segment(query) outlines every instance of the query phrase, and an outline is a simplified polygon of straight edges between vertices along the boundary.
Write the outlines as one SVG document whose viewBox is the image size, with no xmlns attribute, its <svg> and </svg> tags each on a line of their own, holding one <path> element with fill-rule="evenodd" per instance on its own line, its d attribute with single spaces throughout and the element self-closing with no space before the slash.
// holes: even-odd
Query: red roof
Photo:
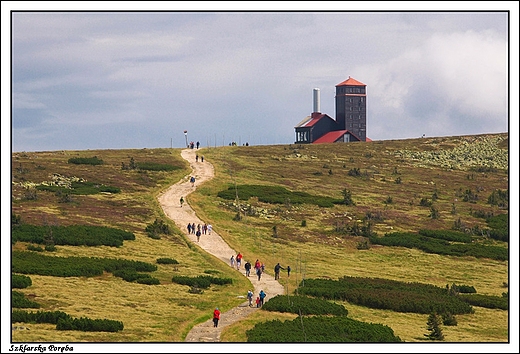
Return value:
<svg viewBox="0 0 520 354">
<path fill-rule="evenodd" d="M 332 131 L 325 134 L 319 138 L 314 141 L 313 143 L 332 143 L 334 142 L 344 135 L 347 131 L 348 130 L 339 130 L 337 131 Z"/>
<path fill-rule="evenodd" d="M 341 86 L 366 86 L 366 85 L 350 77 L 348 79 L 344 81 L 339 84 L 336 85 L 336 87 Z"/>
</svg>

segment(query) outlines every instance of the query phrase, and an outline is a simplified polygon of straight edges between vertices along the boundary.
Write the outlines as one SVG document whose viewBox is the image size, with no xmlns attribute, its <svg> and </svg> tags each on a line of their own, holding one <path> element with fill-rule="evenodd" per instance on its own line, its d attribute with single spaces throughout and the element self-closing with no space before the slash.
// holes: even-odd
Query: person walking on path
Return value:
<svg viewBox="0 0 520 354">
<path fill-rule="evenodd" d="M 244 266 L 245 270 L 245 274 L 248 278 L 250 276 L 251 264 L 249 261 L 247 261 Z"/>
<path fill-rule="evenodd" d="M 188 223 L 187 227 L 188 233 L 189 234 L 193 233 L 191 232 L 192 228 L 191 223 Z"/>
<path fill-rule="evenodd" d="M 259 308 L 260 306 L 260 298 L 258 295 L 255 302 L 256 302 L 256 307 Z"/>
<path fill-rule="evenodd" d="M 220 315 L 221 313 L 218 307 L 214 310 L 213 315 L 213 319 L 214 327 L 218 327 L 218 323 L 220 319 Z"/>
<path fill-rule="evenodd" d="M 262 289 L 259 294 L 260 302 L 260 307 L 262 307 L 264 303 L 264 300 L 266 296 L 266 294 Z"/>
<path fill-rule="evenodd" d="M 232 255 L 230 259 L 230 263 L 231 267 L 235 268 L 234 267 L 235 261 L 234 255 Z"/>
<path fill-rule="evenodd" d="M 279 280 L 280 274 L 280 270 L 283 269 L 285 270 L 285 268 L 284 268 L 279 264 L 281 263 L 277 263 L 274 268 L 275 276 L 275 280 Z"/>
<path fill-rule="evenodd" d="M 243 256 L 242 255 L 239 251 L 236 257 L 237 270 L 240 270 L 240 268 Z"/>
<path fill-rule="evenodd" d="M 262 268 L 260 267 L 259 266 L 256 270 L 257 278 L 258 276 L 258 281 L 260 281 L 262 273 Z"/>
<path fill-rule="evenodd" d="M 196 231 L 195 229 L 196 227 L 194 221 L 191 225 L 191 231 L 194 235 Z"/>
<path fill-rule="evenodd" d="M 180 198 L 180 206 L 182 207 L 184 203 L 184 199 L 182 195 Z"/>
<path fill-rule="evenodd" d="M 207 225 L 208 234 L 211 235 L 212 227 L 212 225 L 210 224 Z"/>
<path fill-rule="evenodd" d="M 192 185 L 192 187 L 194 187 L 195 181 L 195 177 L 191 176 L 190 178 L 190 182 Z"/>
<path fill-rule="evenodd" d="M 198 242 L 200 241 L 201 231 L 199 230 L 196 231 L 197 242 Z"/>
<path fill-rule="evenodd" d="M 249 290 L 247 294 L 248 303 L 249 307 L 252 307 L 253 294 L 252 290 Z"/>
</svg>

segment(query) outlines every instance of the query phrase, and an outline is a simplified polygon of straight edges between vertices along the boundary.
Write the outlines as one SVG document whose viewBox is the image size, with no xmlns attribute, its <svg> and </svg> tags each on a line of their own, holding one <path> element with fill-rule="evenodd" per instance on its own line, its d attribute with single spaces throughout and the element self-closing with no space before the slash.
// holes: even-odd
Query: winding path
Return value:
<svg viewBox="0 0 520 354">
<path fill-rule="evenodd" d="M 214 177 L 214 168 L 207 160 L 201 161 L 196 161 L 196 154 L 201 155 L 203 149 L 182 149 L 181 156 L 190 163 L 192 173 L 170 187 L 157 198 L 166 215 L 173 220 L 180 230 L 184 232 L 189 240 L 206 251 L 228 264 L 231 255 L 236 255 L 237 251 L 231 248 L 213 228 L 211 235 L 202 235 L 198 243 L 195 234 L 188 234 L 186 226 L 190 223 L 203 224 L 204 222 L 199 219 L 191 207 L 186 202 L 181 208 L 180 201 L 181 196 L 185 199 L 188 194 L 193 192 L 199 185 Z M 219 342 L 222 329 L 247 316 L 258 308 L 249 306 L 246 301 L 235 308 L 221 314 L 221 319 L 217 328 L 213 327 L 212 319 L 193 327 L 186 337 L 185 342 Z M 261 289 L 267 293 L 266 302 L 270 298 L 284 293 L 284 287 L 269 274 L 264 273 L 259 282 L 253 273 L 249 278 L 254 288 L 255 299 Z M 191 176 L 195 177 L 196 181 L 193 187 L 189 180 Z M 252 259 L 244 258 L 243 265 L 248 260 L 253 263 Z M 241 272 L 245 276 L 242 266 Z"/>
</svg>

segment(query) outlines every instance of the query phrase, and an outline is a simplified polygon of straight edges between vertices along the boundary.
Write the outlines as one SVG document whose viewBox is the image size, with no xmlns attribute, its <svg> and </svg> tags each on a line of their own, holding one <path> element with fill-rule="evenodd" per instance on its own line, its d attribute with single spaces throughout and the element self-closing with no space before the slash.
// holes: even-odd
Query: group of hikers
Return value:
<svg viewBox="0 0 520 354">
<path fill-rule="evenodd" d="M 200 236 L 204 234 L 204 235 L 209 234 L 207 235 L 211 235 L 212 227 L 212 226 L 213 225 L 204 223 L 203 225 L 199 224 L 196 227 L 195 223 L 189 223 L 188 222 L 187 227 L 188 234 L 195 234 L 197 238 L 197 242 L 200 242 Z"/>
<path fill-rule="evenodd" d="M 193 222 L 187 224 L 187 230 L 188 234 L 195 234 L 199 243 L 200 240 L 200 236 L 208 234 L 211 235 L 212 225 L 206 223 L 197 225 Z M 243 260 L 243 256 L 240 251 L 236 255 L 232 255 L 230 259 L 230 265 L 240 271 Z M 265 270 L 265 264 L 256 259 L 254 266 L 254 271 L 260 282 L 261 277 Z M 283 267 L 278 262 L 274 268 L 275 280 L 280 280 L 280 270 L 287 270 L 288 277 L 290 276 L 291 266 Z M 261 289 L 255 301 L 256 308 L 259 308 L 263 306 L 267 294 Z M 221 312 L 217 306 L 213 312 L 213 326 L 218 328 Z M 253 266 L 248 260 L 244 263 L 245 275 L 249 278 Z M 252 290 L 249 290 L 247 294 L 248 304 L 250 307 L 254 307 L 253 302 L 254 294 Z M 185 202 L 184 197 L 180 196 L 180 206 L 182 207 Z M 190 181 L 194 187 L 195 178 L 191 175 Z M 194 146 L 193 142 L 189 145 L 193 150 Z M 197 149 L 199 148 L 199 142 L 196 143 Z M 196 154 L 196 161 L 198 161 L 199 156 Z M 201 159 L 202 163 L 204 158 L 202 155 Z"/>
</svg>

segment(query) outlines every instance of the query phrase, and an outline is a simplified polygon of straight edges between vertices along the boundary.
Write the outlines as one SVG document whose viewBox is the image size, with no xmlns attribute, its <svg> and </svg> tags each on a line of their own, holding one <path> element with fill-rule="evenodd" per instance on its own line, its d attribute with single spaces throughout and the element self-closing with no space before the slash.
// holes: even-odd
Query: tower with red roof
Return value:
<svg viewBox="0 0 520 354">
<path fill-rule="evenodd" d="M 367 119 L 366 98 L 366 85 L 350 77 L 336 86 L 336 93 L 335 97 L 336 111 L 336 118 L 334 119 L 327 115 L 319 112 L 319 96 L 319 89 L 314 89 L 314 111 L 295 127 L 296 137 L 295 143 L 323 143 L 340 142 L 363 141 L 371 141 L 366 136 L 366 123 Z"/>
</svg>

